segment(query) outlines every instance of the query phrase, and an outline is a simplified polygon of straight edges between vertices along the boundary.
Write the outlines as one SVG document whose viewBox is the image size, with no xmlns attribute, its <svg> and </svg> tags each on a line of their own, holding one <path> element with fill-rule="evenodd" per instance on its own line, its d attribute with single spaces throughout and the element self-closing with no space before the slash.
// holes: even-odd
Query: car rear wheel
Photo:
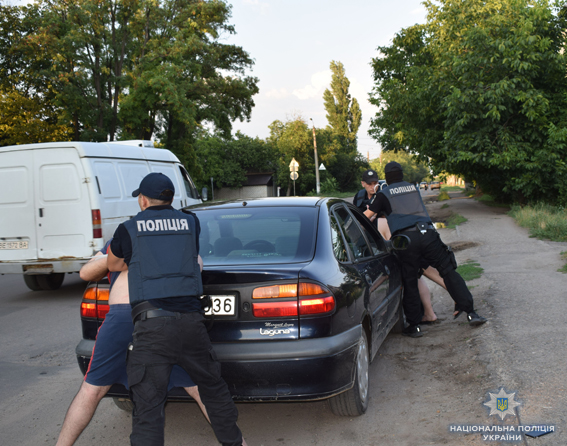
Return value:
<svg viewBox="0 0 567 446">
<path fill-rule="evenodd" d="M 365 413 L 368 407 L 369 391 L 369 352 L 367 336 L 365 330 L 362 328 L 362 334 L 359 342 L 355 366 L 356 367 L 355 376 L 355 381 L 353 387 L 347 391 L 331 398 L 329 401 L 332 412 L 336 415 L 341 416 L 359 416 Z"/>
<path fill-rule="evenodd" d="M 37 277 L 37 281 L 40 286 L 42 290 L 54 290 L 59 289 L 63 282 L 65 275 L 64 273 L 54 273 L 46 275 L 39 275 L 35 277 Z"/>
<path fill-rule="evenodd" d="M 113 397 L 113 400 L 116 406 L 120 409 L 131 413 L 134 407 L 133 402 L 128 399 L 123 398 Z"/>
<path fill-rule="evenodd" d="M 34 291 L 38 291 L 42 290 L 42 288 L 38 282 L 38 275 L 24 275 L 23 277 L 26 285 L 30 290 Z"/>
</svg>

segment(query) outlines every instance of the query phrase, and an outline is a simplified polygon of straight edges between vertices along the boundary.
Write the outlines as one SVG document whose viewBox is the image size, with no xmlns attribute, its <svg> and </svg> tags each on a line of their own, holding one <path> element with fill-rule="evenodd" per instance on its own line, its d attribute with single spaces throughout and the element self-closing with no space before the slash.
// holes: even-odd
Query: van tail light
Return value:
<svg viewBox="0 0 567 446">
<path fill-rule="evenodd" d="M 334 297 L 328 289 L 320 285 L 306 282 L 300 282 L 299 285 L 295 284 L 285 284 L 256 288 L 253 292 L 253 299 L 262 299 L 262 301 L 257 301 L 253 302 L 253 313 L 255 317 L 265 318 L 278 317 L 286 317 L 302 315 L 318 315 L 332 312 L 336 305 Z M 286 300 L 270 301 L 266 299 L 281 299 L 286 297 Z"/>
<path fill-rule="evenodd" d="M 95 282 L 94 284 L 89 285 L 85 291 L 83 296 L 83 300 L 81 304 L 81 317 L 100 320 L 104 320 L 109 310 L 108 297 L 109 299 L 109 288 L 99 286 Z"/>
<path fill-rule="evenodd" d="M 92 214 L 93 234 L 93 238 L 102 238 L 102 227 L 101 214 L 100 210 L 96 209 L 92 210 Z"/>
</svg>

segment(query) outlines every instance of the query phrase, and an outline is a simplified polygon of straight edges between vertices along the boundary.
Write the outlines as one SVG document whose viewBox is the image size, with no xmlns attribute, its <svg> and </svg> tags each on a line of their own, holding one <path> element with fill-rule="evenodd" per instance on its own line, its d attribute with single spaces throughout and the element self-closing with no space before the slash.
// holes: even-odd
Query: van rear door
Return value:
<svg viewBox="0 0 567 446">
<path fill-rule="evenodd" d="M 1 217 L 0 232 L 0 261 L 37 260 L 36 241 L 36 209 L 34 201 L 33 184 L 33 150 L 21 150 L 0 153 L 0 213 Z"/>
<path fill-rule="evenodd" d="M 92 215 L 89 197 L 87 180 L 77 150 L 73 148 L 34 149 L 35 192 L 36 220 L 38 258 L 43 259 L 56 259 L 62 257 L 87 257 L 92 255 L 93 227 Z"/>
</svg>

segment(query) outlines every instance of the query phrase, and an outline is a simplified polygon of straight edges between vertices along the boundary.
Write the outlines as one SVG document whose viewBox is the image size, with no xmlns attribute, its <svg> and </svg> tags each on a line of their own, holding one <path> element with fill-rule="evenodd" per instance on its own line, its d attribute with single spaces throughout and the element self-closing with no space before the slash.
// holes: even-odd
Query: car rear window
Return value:
<svg viewBox="0 0 567 446">
<path fill-rule="evenodd" d="M 291 207 L 221 209 L 193 210 L 198 217 L 201 225 L 200 244 L 200 254 L 205 265 L 271 264 L 307 261 L 313 259 L 317 219 L 317 209 L 306 207 Z"/>
</svg>

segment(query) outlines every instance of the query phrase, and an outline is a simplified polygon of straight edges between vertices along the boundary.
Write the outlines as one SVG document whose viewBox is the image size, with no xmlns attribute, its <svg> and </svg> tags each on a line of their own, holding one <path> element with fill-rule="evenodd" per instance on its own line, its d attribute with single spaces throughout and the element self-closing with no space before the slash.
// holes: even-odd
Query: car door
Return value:
<svg viewBox="0 0 567 446">
<path fill-rule="evenodd" d="M 372 357 L 375 353 L 386 335 L 384 328 L 388 320 L 388 275 L 381 260 L 381 253 L 375 240 L 369 236 L 366 225 L 367 219 L 357 211 L 341 205 L 336 207 L 334 211 L 353 259 L 353 264 L 365 287 L 364 305 L 371 317 L 372 325 Z"/>
<path fill-rule="evenodd" d="M 37 232 L 38 259 L 50 259 L 62 257 L 86 257 L 92 255 L 93 224 L 87 179 L 76 148 L 34 149 L 34 179 Z"/>
</svg>

